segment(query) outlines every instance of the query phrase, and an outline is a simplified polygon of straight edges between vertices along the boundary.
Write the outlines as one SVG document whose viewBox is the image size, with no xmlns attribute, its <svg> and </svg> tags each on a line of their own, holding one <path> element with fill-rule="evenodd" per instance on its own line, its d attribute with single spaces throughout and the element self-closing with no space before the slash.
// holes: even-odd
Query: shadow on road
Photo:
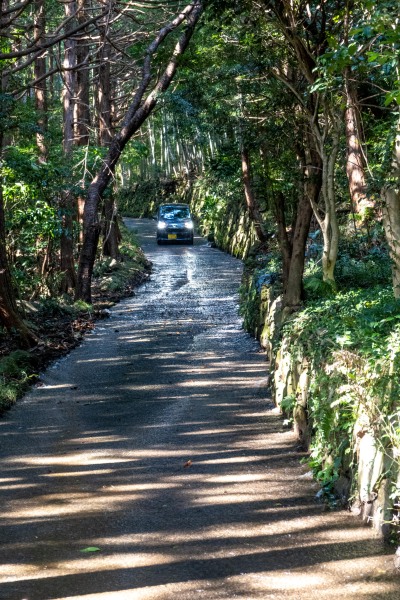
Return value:
<svg viewBox="0 0 400 600">
<path fill-rule="evenodd" d="M 98 327 L 83 345 L 46 373 L 43 384 L 0 421 L 1 449 L 0 598 L 9 600 L 114 599 L 188 599 L 203 594 L 203 598 L 284 599 L 398 599 L 399 584 L 380 540 L 370 538 L 371 532 L 343 511 L 329 511 L 315 502 L 315 488 L 300 460 L 291 432 L 284 429 L 267 396 L 265 359 L 254 342 L 242 331 L 236 313 L 236 292 L 240 278 L 240 263 L 203 245 L 188 252 L 186 248 L 152 248 L 155 271 L 152 281 L 115 309 L 111 320 Z"/>
</svg>

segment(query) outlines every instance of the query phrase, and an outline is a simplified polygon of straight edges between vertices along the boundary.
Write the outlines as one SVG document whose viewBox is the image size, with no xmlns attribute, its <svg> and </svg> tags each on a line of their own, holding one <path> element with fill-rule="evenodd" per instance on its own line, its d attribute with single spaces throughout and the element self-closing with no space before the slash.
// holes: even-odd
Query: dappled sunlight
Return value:
<svg viewBox="0 0 400 600">
<path fill-rule="evenodd" d="M 35 488 L 37 487 L 37 484 L 28 484 L 24 482 L 25 483 L 16 484 L 12 484 L 0 485 L 0 490 L 10 491 L 15 490 L 20 490 L 18 489 L 25 490 Z"/>
<path fill-rule="evenodd" d="M 256 460 L 260 459 L 253 456 L 235 456 L 233 457 L 227 457 L 201 460 L 201 463 L 205 465 L 209 465 L 237 463 L 252 463 Z"/>
<path fill-rule="evenodd" d="M 155 275 L 133 298 L 123 301 L 84 343 L 43 378 L 45 386 L 34 390 L 25 402 L 22 429 L 11 412 L 0 425 L 6 444 L 2 447 L 0 487 L 3 497 L 0 519 L 0 597 L 9 600 L 186 600 L 200 597 L 209 600 L 241 598 L 245 600 L 335 600 L 339 597 L 368 600 L 381 600 L 383 552 L 378 542 L 370 540 L 369 530 L 343 512 L 327 511 L 315 502 L 316 486 L 305 477 L 291 432 L 283 428 L 280 416 L 270 408 L 267 392 L 266 362 L 235 316 L 240 267 L 232 257 L 223 257 L 207 268 L 211 248 L 191 249 L 177 247 L 154 249 Z M 386 576 L 386 591 L 398 593 L 395 583 Z"/>
<path fill-rule="evenodd" d="M 206 428 L 196 431 L 194 431 L 184 432 L 179 435 L 184 436 L 188 435 L 192 436 L 196 436 L 209 435 L 224 433 L 232 433 L 236 430 L 233 428 L 224 428 L 212 429 Z"/>
<path fill-rule="evenodd" d="M 105 455 L 102 453 L 97 456 L 93 451 L 87 451 L 85 452 L 55 456 L 37 457 L 15 458 L 9 462 L 16 464 L 32 465 L 32 466 L 45 464 L 48 465 L 66 465 L 64 466 L 78 465 L 87 466 L 85 465 L 108 464 L 118 464 L 135 462 L 138 458 L 129 458 L 109 456 Z"/>
<path fill-rule="evenodd" d="M 100 434 L 100 432 L 94 432 L 85 436 L 81 436 L 77 438 L 72 438 L 68 440 L 68 444 L 72 445 L 77 444 L 90 444 L 95 442 L 100 439 L 101 443 L 117 443 L 129 439 L 125 437 L 118 435 L 108 435 Z"/>
<path fill-rule="evenodd" d="M 10 518 L 18 520 L 28 520 L 38 518 L 49 518 L 66 515 L 93 513 L 102 511 L 109 506 L 109 498 L 107 494 L 107 490 L 103 490 L 103 493 L 95 496 L 89 493 L 85 493 L 53 494 L 36 497 L 27 507 L 24 502 L 15 501 L 10 511 L 2 510 L 2 517 L 6 519 Z M 118 505 L 133 501 L 140 496 L 129 495 L 131 496 L 115 494 L 114 491 L 112 501 L 115 509 Z"/>
<path fill-rule="evenodd" d="M 104 475 L 109 475 L 113 473 L 113 469 L 101 469 L 97 470 L 85 470 L 79 471 L 57 472 L 45 473 L 41 476 L 47 478 L 70 477 L 84 477 L 92 475 L 97 475 L 95 476 Z"/>
<path fill-rule="evenodd" d="M 206 479 L 206 482 L 212 483 L 235 484 L 245 482 L 264 481 L 265 477 L 264 475 L 253 474 L 252 473 L 248 474 L 236 474 L 221 476 L 217 476 L 211 477 Z"/>
<path fill-rule="evenodd" d="M 173 561 L 164 548 L 162 553 L 156 553 L 152 552 L 137 554 L 138 553 L 114 554 L 108 554 L 103 557 L 100 553 L 91 556 L 84 561 L 80 558 L 53 563 L 49 560 L 44 573 L 42 565 L 26 564 L 21 565 L 13 563 L 6 565 L 0 565 L 0 577 L 5 577 L 9 582 L 23 580 L 28 572 L 30 579 L 44 579 L 59 576 L 61 568 L 64 576 L 79 574 L 86 572 L 94 575 L 98 572 L 105 570 L 109 571 L 116 570 L 123 568 L 131 568 L 131 569 L 171 563 Z"/>
</svg>

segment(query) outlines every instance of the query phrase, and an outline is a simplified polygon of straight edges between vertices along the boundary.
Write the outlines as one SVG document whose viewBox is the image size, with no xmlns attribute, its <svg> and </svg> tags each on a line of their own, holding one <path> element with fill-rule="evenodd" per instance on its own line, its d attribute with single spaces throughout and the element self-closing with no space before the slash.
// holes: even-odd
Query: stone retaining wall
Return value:
<svg viewBox="0 0 400 600">
<path fill-rule="evenodd" d="M 393 524 L 393 501 L 390 497 L 395 483 L 400 488 L 399 457 L 393 456 L 393 450 L 383 451 L 381 442 L 375 438 L 368 414 L 360 407 L 358 417 L 351 434 L 351 455 L 342 457 L 341 474 L 334 484 L 335 494 L 345 503 L 349 503 L 351 511 L 358 515 L 379 534 L 388 535 Z M 295 352 L 289 335 L 280 334 L 282 319 L 282 306 L 281 297 L 275 294 L 274 287 L 262 286 L 261 293 L 259 323 L 256 334 L 265 349 L 271 364 L 272 395 L 275 403 L 292 421 L 295 434 L 305 448 L 310 448 L 317 423 L 310 423 L 308 407 L 312 386 L 318 373 L 296 344 Z M 293 407 L 290 415 L 282 407 L 286 398 L 293 398 Z M 318 368 L 333 372 L 336 367 L 334 364 L 321 364 Z M 327 454 L 326 461 L 337 461 L 338 457 Z M 332 389 L 332 399 L 336 398 L 340 390 Z"/>
</svg>

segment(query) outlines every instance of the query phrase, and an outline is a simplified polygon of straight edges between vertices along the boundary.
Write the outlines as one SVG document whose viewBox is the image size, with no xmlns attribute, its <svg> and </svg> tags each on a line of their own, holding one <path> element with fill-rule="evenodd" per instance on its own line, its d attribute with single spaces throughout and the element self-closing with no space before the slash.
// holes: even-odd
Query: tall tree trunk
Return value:
<svg viewBox="0 0 400 600">
<path fill-rule="evenodd" d="M 396 180 L 396 185 L 391 184 L 385 185 L 382 191 L 383 205 L 383 220 L 386 237 L 392 261 L 392 277 L 394 296 L 400 299 L 400 117 L 397 124 L 397 130 L 393 152 L 392 169 L 391 176 Z"/>
<path fill-rule="evenodd" d="M 348 177 L 350 196 L 352 204 L 352 208 L 354 212 L 362 215 L 367 208 L 373 208 L 373 203 L 367 198 L 366 166 L 362 148 L 360 127 L 358 111 L 358 105 L 357 90 L 354 83 L 351 79 L 351 73 L 350 68 L 346 68 L 345 73 L 345 83 L 346 101 L 345 120 L 347 149 L 346 172 Z"/>
<path fill-rule="evenodd" d="M 73 227 L 76 208 L 73 196 L 67 189 L 61 193 L 60 208 L 62 223 L 62 229 L 60 241 L 60 265 L 62 276 L 60 287 L 61 293 L 69 293 L 75 289 L 76 281 L 76 276 L 74 264 Z M 71 155 L 74 142 L 74 100 L 76 88 L 76 79 L 74 69 L 76 65 L 76 42 L 72 39 L 66 39 L 64 43 L 64 78 L 63 101 L 64 116 L 63 147 L 64 154 L 68 160 Z M 75 0 L 70 0 L 65 3 L 65 15 L 71 19 L 66 27 L 71 28 L 76 9 Z"/>
<path fill-rule="evenodd" d="M 75 49 L 77 66 L 76 75 L 76 99 L 74 105 L 74 143 L 78 146 L 86 146 L 89 142 L 90 114 L 90 104 L 89 65 L 89 48 L 85 33 L 83 31 L 76 39 L 76 45 Z M 87 19 L 85 0 L 78 0 L 77 5 L 77 19 L 78 23 L 83 24 Z"/>
<path fill-rule="evenodd" d="M 283 290 L 287 290 L 291 258 L 292 254 L 292 243 L 289 235 L 288 235 L 285 211 L 285 199 L 282 192 L 274 192 L 273 204 L 274 210 L 274 215 L 276 220 L 278 241 L 282 259 L 282 274 Z"/>
<path fill-rule="evenodd" d="M 336 288 L 335 276 L 334 274 L 337 258 L 339 242 L 339 228 L 337 218 L 335 188 L 335 164 L 339 149 L 340 129 L 341 118 L 329 109 L 325 101 L 323 125 L 323 132 L 315 121 L 311 119 L 311 128 L 316 140 L 316 147 L 321 159 L 322 172 L 321 189 L 321 194 L 323 201 L 323 206 L 319 206 L 311 196 L 310 201 L 316 218 L 320 226 L 323 238 L 323 247 L 322 264 L 323 280 L 334 289 Z M 326 140 L 329 136 L 330 145 Z"/>
<path fill-rule="evenodd" d="M 309 137 L 305 154 L 301 161 L 304 171 L 303 193 L 301 194 L 297 208 L 295 224 L 292 239 L 292 250 L 287 279 L 287 283 L 284 293 L 283 304 L 288 311 L 292 312 L 298 308 L 303 298 L 303 278 L 305 259 L 305 250 L 313 211 L 312 206 L 317 206 L 320 194 L 322 182 L 322 161 L 315 149 L 313 139 Z"/>
<path fill-rule="evenodd" d="M 124 119 L 120 132 L 114 136 L 107 155 L 100 170 L 91 183 L 86 201 L 84 219 L 84 240 L 80 257 L 76 294 L 76 298 L 91 302 L 91 279 L 100 230 L 97 211 L 98 205 L 109 182 L 113 176 L 119 159 L 127 143 L 152 112 L 157 103 L 158 98 L 169 86 L 177 70 L 179 57 L 185 52 L 197 22 L 202 12 L 203 8 L 201 0 L 196 0 L 193 4 L 189 4 L 173 21 L 160 30 L 156 37 L 147 49 L 142 78 L 137 91 Z M 184 31 L 175 46 L 168 64 L 150 93 L 143 99 L 152 79 L 151 66 L 152 57 L 167 36 L 185 21 L 187 23 Z"/>
<path fill-rule="evenodd" d="M 104 228 L 103 251 L 104 255 L 116 260 L 120 257 L 119 250 L 119 244 L 121 240 L 121 235 L 117 219 L 117 207 L 114 199 L 110 197 L 105 199 L 104 206 Z"/>
<path fill-rule="evenodd" d="M 90 95 L 89 72 L 89 48 L 85 33 L 83 31 L 76 39 L 76 59 L 77 63 L 76 78 L 76 100 L 74 104 L 74 144 L 77 146 L 87 146 L 89 143 L 90 119 Z M 77 219 L 79 227 L 79 244 L 83 243 L 83 218 L 85 198 L 83 193 L 77 197 Z M 83 24 L 88 18 L 86 7 L 86 0 L 78 0 L 77 5 L 78 10 L 77 15 L 77 20 L 79 24 Z M 85 186 L 85 172 L 81 184 L 83 190 Z"/>
<path fill-rule="evenodd" d="M 99 54 L 99 61 L 97 87 L 96 103 L 98 122 L 98 141 L 100 146 L 109 148 L 112 138 L 112 111 L 111 88 L 111 70 L 110 66 L 111 56 L 111 48 L 106 37 L 106 31 L 102 29 L 100 39 L 101 48 Z M 119 248 L 120 234 L 117 222 L 117 208 L 114 200 L 113 193 L 104 198 L 103 217 L 103 222 L 102 226 L 103 234 L 103 254 L 116 260 L 119 258 Z"/>
<path fill-rule="evenodd" d="M 96 104 L 98 124 L 98 142 L 100 146 L 108 147 L 112 139 L 112 123 L 111 80 L 111 67 L 110 63 L 111 57 L 111 48 L 106 37 L 106 31 L 102 27 L 100 38 L 99 64 L 97 76 Z"/>
<path fill-rule="evenodd" d="M 34 76 L 36 81 L 34 93 L 35 93 L 35 104 L 38 117 L 37 120 L 38 130 L 36 134 L 36 141 L 39 153 L 39 162 L 46 163 L 48 154 L 46 139 L 46 135 L 48 127 L 47 108 L 47 85 L 45 76 L 46 70 L 46 59 L 44 55 L 36 57 L 34 64 Z M 35 6 L 34 37 L 39 43 L 44 39 L 45 33 L 45 8 L 43 0 L 35 0 Z"/>
<path fill-rule="evenodd" d="M 251 169 L 249 151 L 242 142 L 241 149 L 241 155 L 242 177 L 244 188 L 245 197 L 249 215 L 255 229 L 258 240 L 262 243 L 266 243 L 268 239 L 268 236 L 265 230 L 261 214 L 253 190 L 251 180 Z"/>
</svg>

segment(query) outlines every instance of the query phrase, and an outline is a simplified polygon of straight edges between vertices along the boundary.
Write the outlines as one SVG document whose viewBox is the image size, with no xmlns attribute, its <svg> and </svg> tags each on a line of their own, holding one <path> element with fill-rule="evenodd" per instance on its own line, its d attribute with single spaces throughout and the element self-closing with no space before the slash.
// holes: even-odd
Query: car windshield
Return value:
<svg viewBox="0 0 400 600">
<path fill-rule="evenodd" d="M 168 206 L 160 208 L 160 217 L 167 220 L 174 219 L 183 219 L 190 218 L 190 214 L 189 207 L 183 206 Z"/>
</svg>

